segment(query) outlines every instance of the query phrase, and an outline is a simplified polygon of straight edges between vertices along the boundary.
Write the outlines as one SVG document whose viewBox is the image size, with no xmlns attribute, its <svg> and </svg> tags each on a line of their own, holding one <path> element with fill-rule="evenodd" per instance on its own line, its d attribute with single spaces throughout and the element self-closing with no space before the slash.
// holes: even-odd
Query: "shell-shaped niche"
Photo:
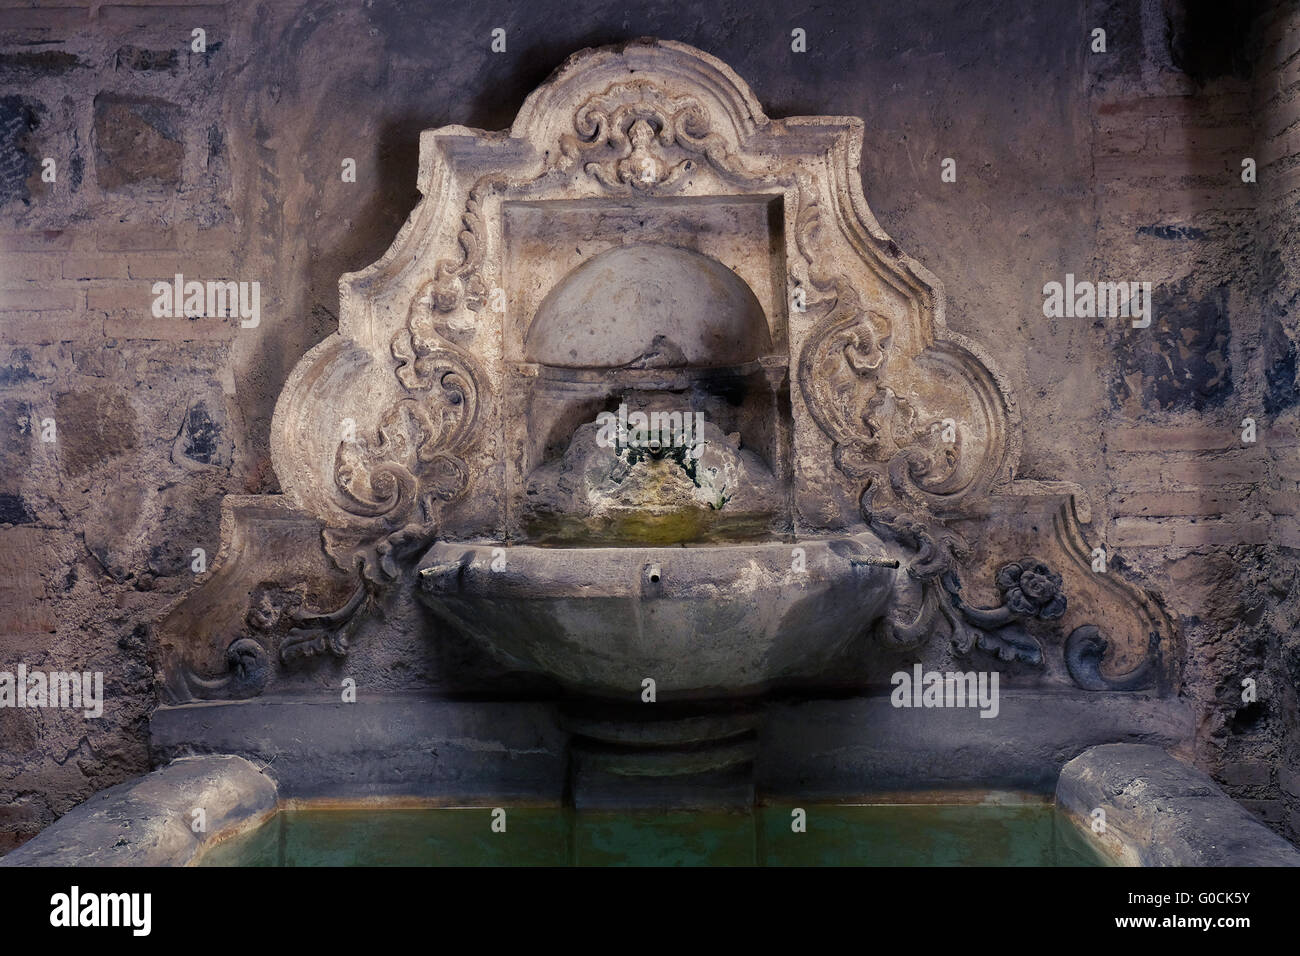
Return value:
<svg viewBox="0 0 1300 956">
<path fill-rule="evenodd" d="M 525 340 L 525 359 L 545 366 L 567 368 L 659 368 L 736 366 L 752 362 L 773 352 L 768 322 L 759 301 L 748 285 L 721 262 L 696 252 L 656 243 L 637 243 L 612 249 L 590 258 L 562 280 L 542 301 Z"/>
</svg>

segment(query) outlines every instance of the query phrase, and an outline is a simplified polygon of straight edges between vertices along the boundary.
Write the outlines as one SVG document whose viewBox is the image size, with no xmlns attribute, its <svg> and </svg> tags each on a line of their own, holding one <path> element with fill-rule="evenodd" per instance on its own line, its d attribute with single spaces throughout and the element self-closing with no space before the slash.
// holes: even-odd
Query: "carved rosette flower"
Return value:
<svg viewBox="0 0 1300 956">
<path fill-rule="evenodd" d="M 1062 589 L 1062 577 L 1040 561 L 1026 559 L 1006 564 L 998 572 L 996 583 L 1002 594 L 1005 605 L 1016 615 L 1051 620 L 1059 618 L 1066 612 L 1067 600 Z"/>
</svg>

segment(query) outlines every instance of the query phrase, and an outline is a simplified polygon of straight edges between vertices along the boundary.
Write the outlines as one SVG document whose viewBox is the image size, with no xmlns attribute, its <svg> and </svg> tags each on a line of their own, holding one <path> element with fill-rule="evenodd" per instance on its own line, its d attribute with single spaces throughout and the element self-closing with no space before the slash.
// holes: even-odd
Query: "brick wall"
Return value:
<svg viewBox="0 0 1300 956">
<path fill-rule="evenodd" d="M 231 276 L 238 243 L 229 201 L 230 174 L 218 117 L 229 61 L 224 9 L 219 5 L 105 4 L 71 1 L 37 7 L 5 0 L 0 8 L 0 428 L 0 668 L 103 671 L 107 704 L 98 721 L 53 710 L 0 709 L 0 852 L 23 841 L 92 792 L 149 768 L 144 720 L 154 698 L 145 624 L 191 582 L 191 547 L 216 551 L 216 501 L 240 487 L 227 452 L 187 459 L 180 437 L 201 409 L 224 435 L 231 322 L 152 318 L 151 280 L 182 274 L 204 279 Z M 194 26 L 207 27 L 207 54 L 187 52 Z M 54 442 L 40 440 L 45 421 L 54 422 Z M 54 160 L 53 182 L 43 179 L 45 159 Z"/>
<path fill-rule="evenodd" d="M 1277 639 L 1270 642 L 1272 671 L 1277 691 L 1273 702 L 1279 717 L 1277 760 L 1269 786 L 1240 793 L 1269 820 L 1284 820 L 1286 831 L 1293 839 L 1300 835 L 1300 707 L 1300 606 L 1296 594 L 1300 572 L 1300 453 L 1296 407 L 1297 356 L 1300 351 L 1300 258 L 1296 255 L 1300 233 L 1300 5 L 1285 2 L 1260 19 L 1260 65 L 1254 80 L 1255 146 L 1261 188 L 1257 222 L 1261 237 L 1259 254 L 1264 275 L 1259 302 L 1259 338 L 1250 363 L 1251 373 L 1259 384 L 1265 415 L 1274 417 L 1288 435 L 1270 444 L 1271 471 L 1264 489 L 1267 511 L 1275 517 L 1270 545 L 1288 550 L 1277 554 L 1273 593 L 1287 591 Z"/>
<path fill-rule="evenodd" d="M 1153 281 L 1156 316 L 1150 329 L 1119 329 L 1111 343 L 1114 357 L 1103 438 L 1108 482 L 1103 505 L 1107 548 L 1164 594 L 1188 638 L 1187 694 L 1200 713 L 1195 756 L 1235 797 L 1294 839 L 1300 832 L 1300 807 L 1283 782 L 1295 789 L 1296 659 L 1295 549 L 1300 546 L 1296 488 L 1300 468 L 1295 367 L 1294 273 L 1295 261 L 1294 140 L 1297 31 L 1295 4 L 1269 8 L 1146 0 L 1139 3 L 1096 3 L 1092 19 L 1121 25 L 1109 56 L 1089 60 L 1098 238 L 1095 269 Z M 1243 159 L 1256 161 L 1257 182 L 1243 182 Z M 1243 441 L 1243 419 L 1256 422 L 1256 442 Z M 1256 681 L 1258 700 L 1243 699 L 1244 680 Z"/>
</svg>

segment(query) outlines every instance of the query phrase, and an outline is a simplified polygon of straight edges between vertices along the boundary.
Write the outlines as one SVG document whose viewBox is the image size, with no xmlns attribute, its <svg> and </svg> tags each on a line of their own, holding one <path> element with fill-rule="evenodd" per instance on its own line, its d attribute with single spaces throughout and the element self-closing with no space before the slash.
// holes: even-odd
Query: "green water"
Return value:
<svg viewBox="0 0 1300 956">
<path fill-rule="evenodd" d="M 1032 805 L 930 805 L 806 806 L 806 831 L 794 833 L 790 807 L 763 807 L 751 813 L 695 812 L 570 812 L 558 809 L 507 809 L 504 832 L 494 832 L 491 808 L 281 811 L 260 828 L 215 846 L 198 863 L 207 866 L 622 866 L 649 865 L 682 866 L 1106 866 L 1085 835 L 1049 805 Z"/>
</svg>

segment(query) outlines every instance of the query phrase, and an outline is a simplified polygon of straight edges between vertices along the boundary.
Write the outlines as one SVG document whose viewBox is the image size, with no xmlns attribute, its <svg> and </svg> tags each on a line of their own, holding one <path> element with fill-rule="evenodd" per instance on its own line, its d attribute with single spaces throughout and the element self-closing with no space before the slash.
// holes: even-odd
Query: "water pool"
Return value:
<svg viewBox="0 0 1300 956">
<path fill-rule="evenodd" d="M 352 809 L 282 809 L 258 828 L 214 845 L 196 863 L 202 866 L 564 866 L 568 865 L 775 866 L 1104 866 L 1108 862 L 1091 846 L 1088 837 L 1050 804 L 1007 805 L 969 804 L 810 805 L 804 806 L 806 830 L 794 831 L 794 807 L 762 807 L 748 813 L 683 811 L 619 812 L 552 809 L 507 809 L 503 818 L 491 808 Z"/>
</svg>

